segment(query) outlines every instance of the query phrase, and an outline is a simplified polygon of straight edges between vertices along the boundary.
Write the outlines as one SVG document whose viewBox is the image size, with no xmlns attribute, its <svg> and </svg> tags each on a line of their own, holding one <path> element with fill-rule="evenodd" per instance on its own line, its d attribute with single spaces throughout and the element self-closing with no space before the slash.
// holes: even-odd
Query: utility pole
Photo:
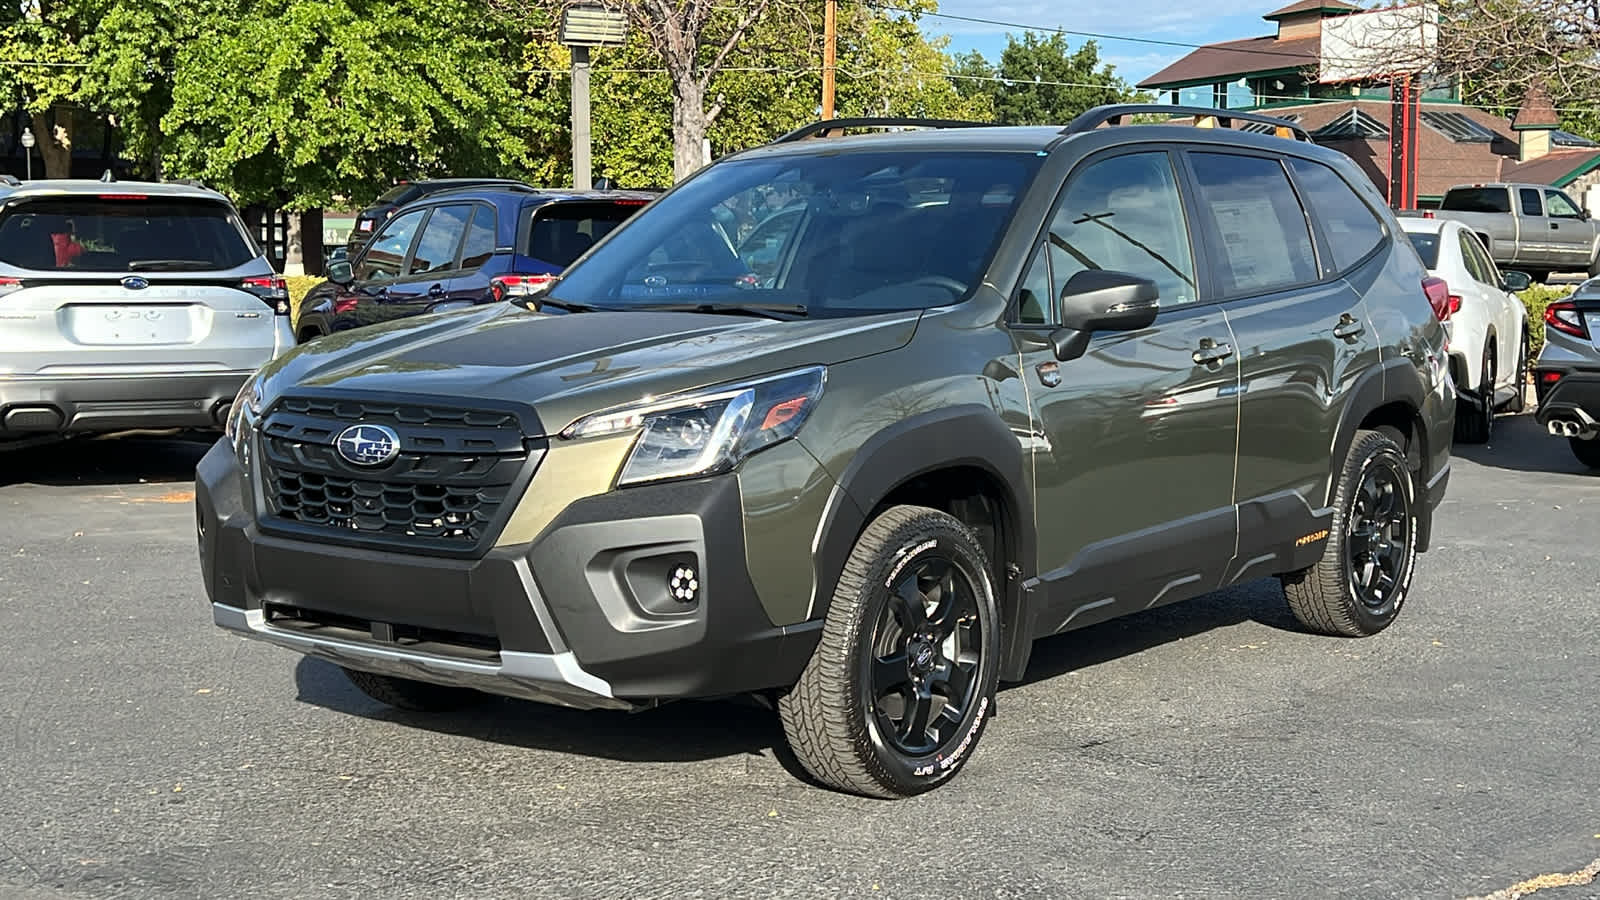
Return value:
<svg viewBox="0 0 1600 900">
<path fill-rule="evenodd" d="M 835 80 L 837 29 L 837 0 L 826 0 L 825 10 L 824 59 L 823 65 L 821 119 L 826 120 L 834 118 L 835 110 Z"/>
<path fill-rule="evenodd" d="M 588 190 L 592 187 L 591 156 L 592 139 L 590 129 L 590 55 L 588 46 L 578 45 L 571 47 L 572 123 L 573 179 L 575 190 Z"/>
<path fill-rule="evenodd" d="M 621 46 L 626 42 L 627 20 L 624 14 L 601 3 L 575 3 L 567 6 L 563 13 L 560 39 L 571 51 L 571 89 L 573 182 L 576 189 L 587 190 L 592 187 L 591 154 L 590 99 L 591 47 Z"/>
</svg>

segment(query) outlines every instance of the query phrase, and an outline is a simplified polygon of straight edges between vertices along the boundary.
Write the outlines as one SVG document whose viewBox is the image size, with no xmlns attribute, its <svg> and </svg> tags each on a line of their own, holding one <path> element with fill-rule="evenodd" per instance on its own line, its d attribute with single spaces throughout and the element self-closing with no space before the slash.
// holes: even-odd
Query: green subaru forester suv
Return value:
<svg viewBox="0 0 1600 900">
<path fill-rule="evenodd" d="M 206 585 L 218 626 L 337 663 L 366 694 L 405 709 L 444 709 L 487 692 L 579 707 L 644 708 L 675 699 L 754 694 L 772 702 L 798 759 L 823 784 L 869 796 L 903 797 L 946 783 L 974 753 L 1002 683 L 1023 678 L 1033 640 L 1268 576 L 1281 579 L 1289 606 L 1308 629 L 1335 635 L 1374 635 L 1399 614 L 1447 479 L 1455 397 L 1431 295 L 1440 294 L 1380 197 L 1352 162 L 1287 123 L 1242 113 L 1195 122 L 1196 110 L 1128 105 L 1094 110 L 1062 129 L 880 119 L 824 122 L 704 168 L 604 238 L 550 289 L 505 303 L 332 335 L 269 364 L 239 393 L 223 439 L 198 467 L 198 535 Z M 1122 124 L 1132 115 L 1190 115 L 1169 124 Z"/>
</svg>

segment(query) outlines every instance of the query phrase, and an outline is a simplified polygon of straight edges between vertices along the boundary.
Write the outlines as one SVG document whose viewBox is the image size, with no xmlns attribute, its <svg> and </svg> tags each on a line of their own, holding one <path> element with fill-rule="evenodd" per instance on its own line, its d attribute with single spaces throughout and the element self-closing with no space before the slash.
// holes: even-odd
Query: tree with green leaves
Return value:
<svg viewBox="0 0 1600 900">
<path fill-rule="evenodd" d="M 951 73 L 961 92 L 969 97 L 987 94 L 992 100 L 996 122 L 1003 125 L 1032 125 L 1063 124 L 1087 109 L 1104 104 L 1139 101 L 1149 99 L 1115 74 L 1115 67 L 1101 62 L 1097 43 L 1091 40 L 1073 50 L 1060 32 L 1045 36 L 1026 31 L 1020 39 L 1011 35 L 997 65 L 992 66 L 976 51 L 951 60 Z"/>
<path fill-rule="evenodd" d="M 87 57 L 85 38 L 94 32 L 108 4 L 102 0 L 30 0 L 24 3 L 14 0 L 0 5 L 0 57 L 10 64 L 0 68 L 0 95 L 20 100 L 29 116 L 46 177 L 61 178 L 69 176 L 74 138 L 74 109 L 79 99 L 82 76 Z"/>
</svg>

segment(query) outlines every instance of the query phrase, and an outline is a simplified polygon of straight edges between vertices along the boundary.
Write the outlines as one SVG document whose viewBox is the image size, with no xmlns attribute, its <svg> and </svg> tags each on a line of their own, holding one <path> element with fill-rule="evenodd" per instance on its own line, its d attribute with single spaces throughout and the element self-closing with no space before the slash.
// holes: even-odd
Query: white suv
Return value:
<svg viewBox="0 0 1600 900">
<path fill-rule="evenodd" d="M 8 177 L 0 185 L 0 448 L 67 433 L 219 426 L 242 383 L 261 366 L 293 346 L 287 287 L 245 228 L 231 202 L 212 190 L 183 184 L 54 180 L 20 183 Z"/>
<path fill-rule="evenodd" d="M 1450 371 L 1459 391 L 1454 440 L 1464 443 L 1487 443 L 1498 409 L 1521 413 L 1525 404 L 1528 352 L 1527 309 L 1514 292 L 1528 288 L 1531 278 L 1523 272 L 1500 271 L 1475 234 L 1457 222 L 1439 219 L 1403 217 L 1399 220 L 1430 274 L 1447 282 L 1449 289 L 1448 319 Z"/>
</svg>

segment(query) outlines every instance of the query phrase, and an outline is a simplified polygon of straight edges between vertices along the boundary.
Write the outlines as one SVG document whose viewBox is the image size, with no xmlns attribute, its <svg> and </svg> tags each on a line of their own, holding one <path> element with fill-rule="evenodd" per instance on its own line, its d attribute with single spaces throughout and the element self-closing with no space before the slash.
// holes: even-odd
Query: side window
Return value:
<svg viewBox="0 0 1600 900">
<path fill-rule="evenodd" d="M 424 228 L 411 262 L 409 272 L 414 275 L 444 272 L 455 269 L 457 254 L 472 209 L 471 205 L 454 205 L 435 208 Z"/>
<path fill-rule="evenodd" d="M 496 215 L 494 209 L 488 206 L 480 205 L 475 208 L 467 229 L 462 251 L 461 269 L 469 272 L 478 269 L 494 255 L 496 241 Z"/>
<path fill-rule="evenodd" d="M 358 281 L 379 281 L 392 280 L 399 277 L 406 257 L 426 210 L 415 210 L 394 218 L 370 241 L 355 276 Z"/>
<path fill-rule="evenodd" d="M 1333 169 L 1322 164 L 1301 159 L 1290 159 L 1290 166 L 1306 203 L 1327 239 L 1329 259 L 1323 259 L 1323 275 L 1330 275 L 1347 270 L 1373 250 L 1385 239 L 1386 233 L 1384 226 L 1371 209 Z"/>
<path fill-rule="evenodd" d="M 1049 245 L 1041 246 L 1031 262 L 1018 292 L 1015 320 L 1020 325 L 1050 325 L 1055 319 L 1050 313 L 1058 296 L 1051 293 L 1051 278 L 1047 254 Z"/>
<path fill-rule="evenodd" d="M 1535 189 L 1524 188 L 1519 191 L 1522 214 L 1526 216 L 1541 217 L 1545 214 L 1541 204 L 1539 191 Z"/>
<path fill-rule="evenodd" d="M 1170 156 L 1164 151 L 1118 156 L 1091 164 L 1073 175 L 1053 217 L 1046 242 L 1053 279 L 1045 301 L 1052 310 L 1067 281 L 1078 272 L 1090 269 L 1117 271 L 1151 279 L 1158 284 L 1162 306 L 1190 303 L 1196 299 L 1193 254 L 1183 206 Z M 1038 277 L 1036 272 L 1030 272 L 1030 281 Z"/>
<path fill-rule="evenodd" d="M 1549 216 L 1572 218 L 1581 218 L 1581 212 L 1575 204 L 1565 195 L 1559 191 L 1553 190 L 1545 190 L 1544 195 Z"/>
<path fill-rule="evenodd" d="M 1316 282 L 1320 279 L 1305 214 L 1280 162 L 1270 158 L 1214 153 L 1191 153 L 1191 158 L 1205 209 L 1221 241 L 1222 258 L 1215 261 L 1223 293 L 1229 296 L 1247 295 Z"/>
<path fill-rule="evenodd" d="M 1496 265 L 1481 242 L 1476 236 L 1463 232 L 1472 254 L 1483 274 L 1482 280 L 1484 284 L 1499 288 L 1502 282 L 1502 277 Z"/>
<path fill-rule="evenodd" d="M 757 224 L 737 246 L 736 252 L 745 265 L 764 282 L 777 276 L 782 259 L 782 252 L 800 222 L 804 207 L 793 207 L 774 214 Z"/>
<path fill-rule="evenodd" d="M 1476 239 L 1464 230 L 1457 230 L 1457 236 L 1462 260 L 1471 277 L 1481 283 L 1488 283 L 1488 276 L 1483 266 L 1481 257 L 1475 252 Z"/>
</svg>

